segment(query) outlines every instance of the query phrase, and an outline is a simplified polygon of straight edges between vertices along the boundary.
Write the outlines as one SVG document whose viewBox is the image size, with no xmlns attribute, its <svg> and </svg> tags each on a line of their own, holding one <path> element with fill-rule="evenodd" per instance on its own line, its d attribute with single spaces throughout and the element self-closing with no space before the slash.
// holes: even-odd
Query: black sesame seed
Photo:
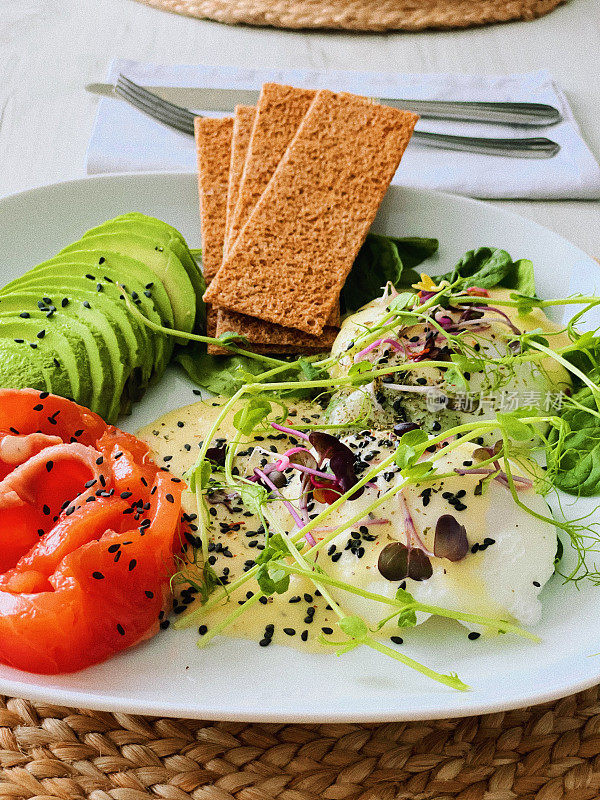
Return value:
<svg viewBox="0 0 600 800">
<path fill-rule="evenodd" d="M 48 515 L 50 515 L 50 509 L 48 505 L 44 504 L 42 508 L 43 514 L 47 516 Z"/>
<path fill-rule="evenodd" d="M 296 630 L 295 629 L 290 627 L 285 627 L 287 628 L 283 628 L 284 633 L 285 633 L 289 636 L 293 636 L 296 634 Z"/>
<path fill-rule="evenodd" d="M 259 598 L 259 602 L 264 605 L 266 605 L 268 601 L 266 597 L 263 596 Z"/>
<path fill-rule="evenodd" d="M 87 309 L 91 309 L 91 305 L 90 304 L 87 300 L 83 302 L 83 306 Z"/>
<path fill-rule="evenodd" d="M 46 468 L 47 472 L 50 472 L 52 469 L 54 465 L 54 464 L 52 460 L 50 460 L 46 462 Z"/>
<path fill-rule="evenodd" d="M 102 572 L 96 571 L 95 571 L 92 573 L 92 577 L 97 580 L 101 580 L 105 577 Z"/>
<path fill-rule="evenodd" d="M 208 628 L 207 626 L 203 624 L 204 625 L 199 626 L 198 631 L 199 635 L 201 635 L 201 636 L 206 634 L 208 630 Z"/>
<path fill-rule="evenodd" d="M 170 503 L 174 503 L 174 499 L 172 494 L 168 493 L 167 495 L 166 493 L 165 499 Z"/>
<path fill-rule="evenodd" d="M 271 644 L 271 638 L 264 638 L 259 641 L 259 644 L 261 647 L 265 647 Z"/>
<path fill-rule="evenodd" d="M 164 620 L 160 623 L 160 627 L 162 630 L 166 630 L 170 625 L 170 621 L 168 620 Z"/>
<path fill-rule="evenodd" d="M 539 588 L 541 586 L 540 582 L 536 581 L 533 581 L 533 584 L 534 586 Z"/>
<path fill-rule="evenodd" d="M 481 635 L 479 632 L 472 632 L 468 634 L 468 639 L 473 641 L 478 639 Z"/>
<path fill-rule="evenodd" d="M 125 634 L 125 630 L 121 624 L 119 622 L 117 625 L 117 630 L 120 635 L 124 636 Z"/>
<path fill-rule="evenodd" d="M 288 602 L 291 603 L 297 603 L 301 601 L 301 597 L 299 596 L 292 596 L 294 597 L 290 598 Z"/>
<path fill-rule="evenodd" d="M 301 635 L 301 637 L 300 637 L 303 642 L 306 642 L 308 638 L 308 630 L 304 630 Z"/>
<path fill-rule="evenodd" d="M 391 636 L 390 639 L 393 643 L 400 645 L 403 644 L 403 640 L 401 637 L 397 636 Z"/>
<path fill-rule="evenodd" d="M 152 599 L 154 598 L 154 594 L 152 591 L 148 590 L 145 591 L 145 596 L 150 599 Z"/>
<path fill-rule="evenodd" d="M 326 627 L 322 627 L 321 629 L 323 633 L 328 635 L 333 633 L 333 629 L 331 627 L 325 626 Z"/>
<path fill-rule="evenodd" d="M 23 312 L 21 312 L 19 316 L 22 318 L 26 319 L 30 318 L 30 313 L 25 311 Z"/>
<path fill-rule="evenodd" d="M 131 571 L 136 567 L 137 562 L 135 559 L 131 559 L 128 566 L 128 570 Z"/>
</svg>

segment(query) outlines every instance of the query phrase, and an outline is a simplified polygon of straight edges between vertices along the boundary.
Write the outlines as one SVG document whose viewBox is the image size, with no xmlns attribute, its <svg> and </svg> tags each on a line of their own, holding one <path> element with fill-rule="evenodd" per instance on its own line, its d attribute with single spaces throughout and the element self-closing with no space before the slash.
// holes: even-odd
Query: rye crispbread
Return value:
<svg viewBox="0 0 600 800">
<path fill-rule="evenodd" d="M 415 114 L 376 104 L 365 98 L 320 89 L 268 185 L 205 295 L 206 300 L 232 310 L 316 335 L 321 333 L 339 298 L 340 291 L 404 152 L 418 118 Z"/>
<path fill-rule="evenodd" d="M 229 249 L 232 246 L 262 194 L 295 134 L 315 95 L 314 91 L 273 83 L 265 83 L 262 88 L 258 104 L 243 171 L 239 193 L 229 229 Z"/>
<path fill-rule="evenodd" d="M 232 136 L 233 130 L 233 118 L 212 119 L 196 117 L 194 126 L 198 161 L 198 174 L 201 226 L 203 272 L 207 283 L 215 276 L 223 261 L 223 251 Z"/>
<path fill-rule="evenodd" d="M 298 330 L 285 327 L 225 309 L 218 309 L 216 336 L 232 331 L 242 334 L 253 344 L 271 344 L 277 346 L 291 346 L 297 348 L 299 352 L 303 352 L 305 348 L 323 350 L 330 349 L 339 331 L 339 327 L 327 325 L 318 337 L 313 336 Z"/>
<path fill-rule="evenodd" d="M 283 355 L 291 355 L 295 356 L 306 355 L 310 355 L 327 352 L 327 348 L 308 348 L 300 349 L 295 346 L 239 343 L 239 347 L 245 350 L 265 355 L 270 355 L 275 357 Z M 231 351 L 217 345 L 207 345 L 207 351 L 209 355 L 231 355 Z M 269 368 L 265 365 L 265 371 Z"/>
<path fill-rule="evenodd" d="M 252 106 L 236 106 L 234 119 L 228 185 L 226 220 L 226 228 L 224 249 L 226 253 L 231 243 L 230 232 L 234 209 L 238 199 L 242 176 L 256 112 L 256 108 Z"/>
<path fill-rule="evenodd" d="M 258 108 L 241 106 L 236 107 L 234 122 L 227 208 L 227 219 L 224 256 L 262 193 L 299 125 L 316 92 L 275 84 L 266 84 L 263 88 Z M 234 331 L 244 335 L 254 344 L 289 345 L 304 353 L 303 347 L 330 348 L 338 331 L 333 328 L 317 340 L 296 330 L 273 325 L 246 315 L 220 310 L 217 319 L 217 335 L 230 331 Z M 242 203 L 237 209 L 237 220 L 232 232 L 234 212 L 241 190 L 245 193 Z M 339 326 L 339 307 L 332 314 L 330 324 Z M 256 130 L 252 127 L 257 114 Z"/>
</svg>

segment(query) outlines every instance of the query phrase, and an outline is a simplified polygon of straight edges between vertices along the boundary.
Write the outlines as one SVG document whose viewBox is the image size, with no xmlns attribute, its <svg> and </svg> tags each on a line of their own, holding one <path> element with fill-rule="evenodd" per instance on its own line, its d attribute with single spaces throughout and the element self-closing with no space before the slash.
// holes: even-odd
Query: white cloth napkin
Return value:
<svg viewBox="0 0 600 800">
<path fill-rule="evenodd" d="M 447 151 L 426 147 L 416 141 L 410 143 L 394 182 L 405 186 L 436 189 L 480 198 L 559 199 L 600 199 L 600 168 L 583 140 L 565 95 L 546 71 L 500 76 L 433 74 L 414 74 L 297 70 L 251 69 L 189 65 L 164 66 L 117 59 L 110 66 L 108 78 L 112 83 L 120 71 L 140 84 L 164 86 L 257 89 L 266 81 L 276 81 L 301 87 L 343 90 L 370 96 L 392 98 L 542 102 L 559 107 L 564 121 L 547 128 L 524 128 L 445 121 L 421 120 L 417 129 L 466 135 L 500 137 L 547 136 L 562 145 L 559 154 L 551 159 L 521 159 Z M 87 155 L 87 172 L 92 173 L 130 171 L 192 171 L 196 169 L 195 146 L 192 138 L 163 126 L 120 100 L 104 98 L 100 101 Z"/>
</svg>

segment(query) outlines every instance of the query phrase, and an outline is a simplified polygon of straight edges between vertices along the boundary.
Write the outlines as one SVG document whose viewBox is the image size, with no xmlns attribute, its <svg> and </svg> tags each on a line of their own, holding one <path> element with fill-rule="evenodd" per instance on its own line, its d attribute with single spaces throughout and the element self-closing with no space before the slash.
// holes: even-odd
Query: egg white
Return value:
<svg viewBox="0 0 600 800">
<path fill-rule="evenodd" d="M 351 531 L 359 531 L 359 523 L 335 537 L 319 554 L 318 563 L 329 575 L 362 589 L 393 599 L 399 587 L 406 588 L 419 602 L 499 620 L 515 621 L 525 626 L 536 626 L 541 616 L 540 590 L 553 574 L 557 542 L 556 526 L 534 517 L 515 503 L 508 489 L 496 480 L 486 480 L 481 495 L 474 492 L 483 476 L 454 474 L 440 481 L 408 486 L 363 520 L 374 541 L 361 541 L 362 557 L 347 547 Z M 420 542 L 412 541 L 413 546 L 423 545 L 428 552 L 434 574 L 427 580 L 386 580 L 377 569 L 379 555 L 386 545 L 397 541 L 408 544 L 405 508 L 410 512 Z M 453 562 L 433 555 L 436 522 L 442 514 L 451 514 L 466 528 L 469 550 L 462 560 Z M 397 470 L 391 475 L 386 469 L 386 477 L 379 475 L 376 486 L 367 488 L 360 498 L 345 503 L 327 518 L 326 528 L 318 534 L 321 538 L 365 509 L 383 492 L 396 485 L 401 479 Z M 347 613 L 361 615 L 372 627 L 393 611 L 392 607 L 340 589 L 332 589 L 331 593 Z M 464 462 L 472 461 L 474 446 L 466 444 L 436 462 L 438 473 L 443 474 L 462 467 Z M 518 493 L 520 501 L 534 512 L 547 515 L 546 501 L 532 488 L 522 488 Z M 369 462 L 374 466 L 393 451 L 394 446 L 380 446 L 389 435 L 375 433 L 375 441 L 359 452 L 362 457 L 375 450 L 378 455 Z M 465 492 L 460 503 L 467 508 L 458 511 L 443 494 L 454 496 L 461 490 Z M 358 435 L 344 439 L 353 448 L 362 437 Z M 475 544 L 482 545 L 486 540 L 494 542 L 474 553 L 470 550 Z M 422 623 L 431 614 L 418 612 L 417 624 Z M 429 501 L 424 505 L 422 491 L 430 486 Z M 313 514 L 321 511 L 327 506 L 316 502 Z M 469 629 L 481 631 L 481 626 L 465 623 Z M 523 470 L 513 463 L 515 474 L 523 474 Z M 388 521 L 383 524 L 370 524 L 373 519 Z M 292 494 L 296 488 L 293 480 L 288 490 Z M 395 626 L 393 621 L 384 629 L 388 632 Z M 338 559 L 331 557 L 341 553 Z"/>
</svg>

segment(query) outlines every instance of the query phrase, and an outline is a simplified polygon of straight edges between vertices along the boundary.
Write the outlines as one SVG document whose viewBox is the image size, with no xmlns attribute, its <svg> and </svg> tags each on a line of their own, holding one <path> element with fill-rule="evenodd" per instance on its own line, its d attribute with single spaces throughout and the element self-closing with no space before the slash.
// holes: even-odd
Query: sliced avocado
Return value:
<svg viewBox="0 0 600 800">
<path fill-rule="evenodd" d="M 54 314 L 49 318 L 49 307 L 45 306 L 43 310 L 29 312 L 31 318 L 36 324 L 35 332 L 32 330 L 30 339 L 33 343 L 40 331 L 45 331 L 44 339 L 50 330 L 57 330 L 68 338 L 76 354 L 75 369 L 79 372 L 80 378 L 79 396 L 86 397 L 77 401 L 98 413 L 106 419 L 111 421 L 116 418 L 114 410 L 115 383 L 112 364 L 104 339 L 84 322 L 74 317 L 62 318 Z M 8 312 L 0 330 L 1 335 L 12 312 Z M 21 317 L 13 315 L 13 321 L 23 322 Z M 20 338 L 17 331 L 11 338 Z"/>
<path fill-rule="evenodd" d="M 104 288 L 102 294 L 117 304 L 116 314 L 122 326 L 131 327 L 142 357 L 142 363 L 137 366 L 144 366 L 142 385 L 146 385 L 149 380 L 158 379 L 163 373 L 171 357 L 173 349 L 173 337 L 153 330 L 131 314 L 122 299 L 124 290 L 115 284 L 122 277 L 111 270 L 105 270 L 107 275 L 92 276 L 84 271 L 89 267 L 82 265 L 59 264 L 54 268 L 26 273 L 17 281 L 12 284 L 13 291 L 39 291 L 43 290 L 54 291 L 57 296 L 75 296 L 82 297 L 82 292 L 94 294 L 98 283 Z M 163 321 L 156 310 L 152 298 L 145 295 L 150 291 L 136 281 L 129 280 L 127 286 L 129 295 L 144 316 L 157 325 L 162 325 Z M 5 294 L 0 292 L 0 301 Z M 123 314 L 128 321 L 123 323 Z"/>
<path fill-rule="evenodd" d="M 177 229 L 165 222 L 154 217 L 148 216 L 138 212 L 131 212 L 115 218 L 112 222 L 120 224 L 124 222 L 135 223 L 149 232 L 154 231 L 157 236 L 167 243 L 179 258 L 187 272 L 196 294 L 196 325 L 204 328 L 206 320 L 206 309 L 202 297 L 206 289 L 206 283 L 202 272 L 196 260 L 192 254 L 184 237 Z M 98 227 L 89 232 L 98 231 Z"/>
<path fill-rule="evenodd" d="M 62 250 L 61 255 L 86 248 L 108 250 L 135 258 L 150 268 L 162 283 L 169 296 L 174 315 L 175 327 L 179 330 L 190 332 L 194 326 L 196 311 L 196 296 L 190 280 L 179 258 L 168 248 L 156 243 L 153 238 L 125 231 L 118 233 L 107 233 L 88 236 Z"/>
<path fill-rule="evenodd" d="M 107 250 L 85 250 L 72 251 L 66 254 L 57 256 L 35 267 L 0 290 L 0 295 L 10 291 L 24 279 L 39 273 L 55 274 L 60 265 L 62 274 L 79 274 L 85 277 L 91 273 L 94 279 L 108 278 L 119 283 L 126 281 L 133 286 L 135 281 L 139 282 L 141 288 L 134 288 L 141 296 L 145 292 L 149 292 L 164 327 L 174 328 L 174 319 L 171 304 L 168 296 L 161 281 L 156 279 L 156 275 L 138 260 Z M 65 271 L 64 266 L 69 266 L 69 272 Z"/>
<path fill-rule="evenodd" d="M 41 297 L 38 292 L 16 291 L 0 298 L 0 311 L 7 313 L 16 313 L 24 311 L 46 310 L 51 316 L 47 316 L 43 326 L 44 333 L 59 320 L 70 324 L 78 322 L 87 328 L 94 338 L 104 364 L 102 393 L 100 397 L 100 408 L 99 413 L 107 419 L 112 420 L 118 416 L 120 399 L 124 392 L 124 387 L 131 370 L 131 355 L 122 333 L 107 313 L 107 306 L 112 305 L 111 301 L 94 295 L 91 301 L 79 298 L 71 300 L 65 308 L 61 307 L 61 297 L 55 300 L 49 293 Z"/>
<path fill-rule="evenodd" d="M 12 388 L 16 389 L 31 388 L 41 391 L 53 392 L 54 389 L 49 380 L 50 376 L 48 371 L 44 367 L 44 363 L 47 357 L 47 352 L 44 356 L 41 364 L 37 359 L 33 359 L 27 344 L 18 344 L 13 340 L 0 338 L 0 388 Z"/>
<path fill-rule="evenodd" d="M 45 294 L 57 309 L 57 314 L 70 314 L 74 300 L 85 301 L 105 315 L 114 328 L 121 346 L 126 345 L 129 353 L 123 357 L 123 363 L 131 369 L 128 380 L 141 389 L 140 393 L 134 389 L 132 397 L 138 394 L 140 398 L 149 382 L 156 361 L 155 340 L 151 331 L 129 313 L 125 304 L 119 299 L 122 295 L 121 290 L 112 283 L 91 281 L 81 277 L 64 277 L 58 269 L 55 276 L 45 276 L 43 280 L 24 277 L 12 293 L 0 296 L 0 311 L 10 299 L 25 292 L 29 295 L 35 293 L 38 299 Z"/>
<path fill-rule="evenodd" d="M 73 399 L 83 405 L 90 405 L 92 394 L 92 386 L 89 377 L 90 368 L 87 353 L 78 336 L 58 325 L 48 326 L 46 313 L 39 311 L 29 313 L 28 319 L 11 313 L 0 313 L 0 351 L 2 362 L 0 369 L 2 386 L 8 388 L 39 388 L 38 372 L 42 375 L 44 382 L 42 389 Z M 38 335 L 43 330 L 47 331 L 41 340 Z M 5 355 L 10 361 L 4 362 Z"/>
</svg>

